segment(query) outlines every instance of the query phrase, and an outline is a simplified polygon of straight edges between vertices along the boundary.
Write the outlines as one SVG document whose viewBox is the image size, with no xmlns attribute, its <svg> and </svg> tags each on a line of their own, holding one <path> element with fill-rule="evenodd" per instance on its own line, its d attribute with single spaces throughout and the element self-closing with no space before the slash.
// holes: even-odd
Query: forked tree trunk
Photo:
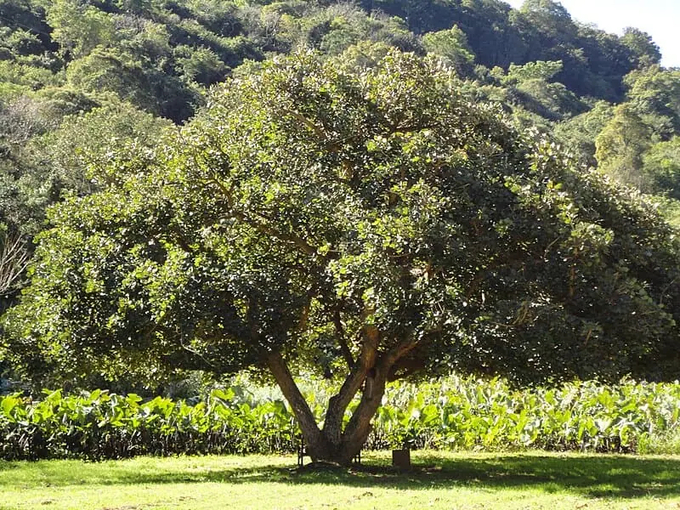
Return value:
<svg viewBox="0 0 680 510">
<path fill-rule="evenodd" d="M 338 393 L 330 399 L 324 423 L 324 429 L 320 429 L 304 397 L 299 390 L 283 358 L 279 352 L 270 353 L 266 360 L 269 368 L 294 412 L 305 442 L 307 451 L 313 461 L 325 461 L 348 466 L 354 457 L 360 452 L 371 431 L 371 421 L 381 404 L 390 370 L 396 361 L 411 349 L 415 344 L 409 343 L 400 344 L 382 355 L 377 354 L 378 333 L 369 330 L 360 355 Z M 358 391 L 363 388 L 361 399 L 345 428 L 342 428 L 343 417 L 348 406 Z"/>
</svg>

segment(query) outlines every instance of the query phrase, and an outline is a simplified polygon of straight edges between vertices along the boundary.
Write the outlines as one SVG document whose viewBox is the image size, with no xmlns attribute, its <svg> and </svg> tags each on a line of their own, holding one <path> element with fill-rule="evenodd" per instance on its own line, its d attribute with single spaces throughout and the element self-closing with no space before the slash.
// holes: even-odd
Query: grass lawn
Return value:
<svg viewBox="0 0 680 510">
<path fill-rule="evenodd" d="M 370 453 L 365 455 L 363 467 L 356 469 L 295 470 L 295 457 L 283 456 L 144 458 L 96 463 L 76 461 L 0 462 L 0 509 L 78 509 L 134 510 L 139 509 L 347 509 L 551 509 L 680 509 L 680 457 L 649 457 L 536 453 L 518 454 L 495 454 L 412 452 L 413 470 L 401 473 L 390 468 L 389 453 Z"/>
</svg>

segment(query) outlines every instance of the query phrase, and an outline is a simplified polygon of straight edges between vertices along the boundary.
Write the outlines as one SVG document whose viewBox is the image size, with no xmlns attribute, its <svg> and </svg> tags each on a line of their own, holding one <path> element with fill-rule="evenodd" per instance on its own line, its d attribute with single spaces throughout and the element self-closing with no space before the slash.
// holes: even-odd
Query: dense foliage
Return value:
<svg viewBox="0 0 680 510">
<path fill-rule="evenodd" d="M 46 394 L 43 400 L 35 402 L 17 395 L 10 395 L 0 398 L 0 457 L 8 460 L 50 458 L 83 458 L 96 460 L 144 455 L 259 453 L 293 451 L 296 443 L 294 418 L 281 401 L 259 402 L 235 401 L 233 392 L 214 391 L 206 402 L 191 405 L 159 397 L 145 403 L 135 393 L 124 396 L 96 390 L 79 396 L 62 396 L 61 390 Z"/>
<path fill-rule="evenodd" d="M 502 374 L 520 382 L 592 377 L 615 379 L 626 372 L 654 380 L 678 376 L 678 240 L 650 202 L 674 222 L 680 215 L 680 71 L 659 67 L 660 51 L 647 34 L 631 27 L 620 37 L 576 22 L 557 1 L 529 0 L 517 11 L 498 0 L 375 0 L 354 4 L 316 1 L 240 2 L 177 0 L 0 0 L 0 313 L 17 302 L 38 235 L 41 243 L 22 305 L 5 315 L 0 348 L 0 371 L 86 384 L 117 377 L 128 387 L 182 369 L 228 373 L 246 366 L 268 366 L 284 389 L 306 434 L 327 450 L 356 450 L 380 401 L 385 382 L 424 369 L 454 368 L 463 372 Z M 328 377 L 347 378 L 319 429 L 291 379 L 288 364 L 311 364 Z M 346 434 L 339 419 L 358 390 L 366 396 Z M 599 179 L 602 172 L 646 195 L 645 200 Z M 258 62 L 289 52 L 297 55 L 278 67 Z M 396 54 L 394 48 L 432 57 L 425 62 Z M 572 160 L 550 139 L 559 141 L 573 152 Z M 576 162 L 597 166 L 597 172 L 580 170 Z M 48 216 L 54 228 L 41 234 Z M 48 205 L 64 201 L 47 216 Z M 207 91 L 230 76 L 235 80 Z"/>
<path fill-rule="evenodd" d="M 614 100 L 623 98 L 623 77 L 638 67 L 659 64 L 660 51 L 646 33 L 631 28 L 621 37 L 575 22 L 560 4 L 551 0 L 528 0 L 519 11 L 498 0 L 441 2 L 436 0 L 409 1 L 391 0 L 352 3 L 307 1 L 257 2 L 210 2 L 154 0 L 140 2 L 64 0 L 5 0 L 0 4 L 1 42 L 5 93 L 69 88 L 94 99 L 108 91 L 138 106 L 178 121 L 188 118 L 201 95 L 201 87 L 220 81 L 246 59 L 260 60 L 272 53 L 287 53 L 301 46 L 315 48 L 333 56 L 361 41 L 383 42 L 407 51 L 443 53 L 464 63 L 503 68 L 538 61 L 562 61 L 557 80 L 579 95 Z M 472 72 L 470 65 L 460 68 Z"/>
<path fill-rule="evenodd" d="M 463 83 L 441 61 L 392 50 L 370 57 L 350 52 L 330 61 L 308 52 L 270 63 L 214 89 L 207 107 L 181 130 L 168 131 L 153 150 L 140 143 L 90 173 L 100 190 L 84 197 L 73 197 L 51 211 L 52 229 L 44 232 L 32 268 L 32 283 L 5 321 L 13 339 L 7 352 L 20 362 L 44 359 L 47 368 L 76 377 L 88 372 L 155 377 L 164 371 L 199 369 L 219 374 L 249 367 L 267 367 L 291 404 L 314 457 L 347 463 L 366 439 L 387 382 L 416 372 L 455 368 L 464 373 L 502 374 L 520 383 L 595 377 L 612 380 L 626 373 L 652 380 L 678 378 L 677 326 L 680 322 L 680 252 L 675 232 L 650 204 L 563 156 L 555 145 L 516 129 L 495 107 L 471 101 Z M 345 381 L 329 405 L 322 429 L 296 386 L 289 368 L 307 364 Z M 555 71 L 555 65 L 510 70 L 513 77 Z M 341 419 L 357 392 L 363 395 L 347 426 Z"/>
<path fill-rule="evenodd" d="M 388 389 L 365 449 L 408 448 L 511 450 L 542 448 L 553 450 L 676 453 L 680 447 L 680 387 L 676 384 L 636 384 L 628 381 L 614 387 L 586 383 L 567 384 L 556 389 L 512 390 L 500 380 L 484 381 L 471 378 L 451 377 L 441 381 L 415 384 L 398 384 Z M 0 459 L 72 458 L 101 459 L 149 455 L 295 452 L 301 441 L 293 415 L 278 392 L 259 390 L 249 383 L 250 393 L 241 385 L 224 390 L 214 390 L 204 401 L 190 405 L 161 398 L 145 401 L 135 395 L 122 396 L 99 391 L 67 396 L 58 391 L 46 394 L 42 400 L 32 401 L 15 394 L 0 399 Z M 321 420 L 325 400 L 330 394 L 323 391 L 325 384 L 316 380 L 313 395 L 307 395 L 317 416 Z"/>
<path fill-rule="evenodd" d="M 183 123 L 205 102 L 207 87 L 252 68 L 255 61 L 309 47 L 331 57 L 351 48 L 358 54 L 371 54 L 377 47 L 390 46 L 420 54 L 436 55 L 467 79 L 466 89 L 474 98 L 501 103 L 512 111 L 517 124 L 552 132 L 587 164 L 596 164 L 619 180 L 656 195 L 669 218 L 678 218 L 680 153 L 676 149 L 680 118 L 677 105 L 678 71 L 659 68 L 660 51 L 647 34 L 631 27 L 620 37 L 578 22 L 555 0 L 528 0 L 518 11 L 499 0 L 407 0 L 373 0 L 355 4 L 317 1 L 243 2 L 176 0 L 125 1 L 99 0 L 4 0 L 0 1 L 0 257 L 0 312 L 14 303 L 24 282 L 25 262 L 33 252 L 32 237 L 43 228 L 46 207 L 69 193 L 83 194 L 97 188 L 83 178 L 87 166 L 97 162 L 118 144 L 102 145 L 102 116 L 111 116 L 107 126 L 114 141 L 139 138 L 142 143 L 154 143 L 160 122 L 153 125 L 141 112 Z M 80 152 L 101 154 L 93 158 L 73 158 Z M 614 119 L 615 104 L 627 105 Z M 84 114 L 95 109 L 101 112 L 90 118 Z"/>
<path fill-rule="evenodd" d="M 533 448 L 552 450 L 575 450 L 609 452 L 676 453 L 680 447 L 680 389 L 678 384 L 638 384 L 629 381 L 610 386 L 589 382 L 568 383 L 557 388 L 539 388 L 528 390 L 513 389 L 500 379 L 488 381 L 452 377 L 441 381 L 427 383 L 397 385 L 387 393 L 387 405 L 379 410 L 372 442 L 392 447 L 474 449 L 495 450 Z"/>
<path fill-rule="evenodd" d="M 112 1 L 60 0 L 1 0 L 0 5 L 0 183 L 0 249 L 16 246 L 16 258 L 0 254 L 0 311 L 14 303 L 23 282 L 24 261 L 33 254 L 32 238 L 42 228 L 45 208 L 68 192 L 83 193 L 94 188 L 81 178 L 90 160 L 73 160 L 69 153 L 107 151 L 96 137 L 91 141 L 84 133 L 102 128 L 95 118 L 81 118 L 84 113 L 102 108 L 107 116 L 112 110 L 141 110 L 179 122 L 187 120 L 205 100 L 207 87 L 251 67 L 253 62 L 305 47 L 333 57 L 353 46 L 358 53 L 371 53 L 370 45 L 385 45 L 422 54 L 436 55 L 467 79 L 469 92 L 480 99 L 499 102 L 513 110 L 518 124 L 552 131 L 581 158 L 645 192 L 671 197 L 661 203 L 671 218 L 677 217 L 679 155 L 673 144 L 680 125 L 676 98 L 680 82 L 676 71 L 659 68 L 660 51 L 647 34 L 631 27 L 621 37 L 578 22 L 555 0 L 528 0 L 521 9 L 512 9 L 502 1 L 381 0 L 354 4 L 295 0 L 276 2 L 197 2 L 189 0 Z M 150 141 L 158 130 L 145 121 L 133 132 L 142 112 L 113 116 L 108 124 L 115 138 L 137 136 Z M 612 158 L 618 128 L 634 125 L 622 154 Z M 615 104 L 624 102 L 639 120 L 611 121 Z M 607 127 L 597 144 L 601 157 L 595 159 L 595 138 Z M 80 117 L 81 132 L 67 132 Z"/>
</svg>

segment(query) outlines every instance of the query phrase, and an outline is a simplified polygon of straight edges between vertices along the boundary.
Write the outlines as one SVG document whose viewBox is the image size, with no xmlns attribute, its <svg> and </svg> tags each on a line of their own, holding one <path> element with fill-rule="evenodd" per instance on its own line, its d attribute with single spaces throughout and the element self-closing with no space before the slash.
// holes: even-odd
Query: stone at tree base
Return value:
<svg viewBox="0 0 680 510">
<path fill-rule="evenodd" d="M 392 466 L 402 469 L 411 469 L 410 450 L 408 449 L 403 449 L 401 450 L 392 450 Z"/>
</svg>

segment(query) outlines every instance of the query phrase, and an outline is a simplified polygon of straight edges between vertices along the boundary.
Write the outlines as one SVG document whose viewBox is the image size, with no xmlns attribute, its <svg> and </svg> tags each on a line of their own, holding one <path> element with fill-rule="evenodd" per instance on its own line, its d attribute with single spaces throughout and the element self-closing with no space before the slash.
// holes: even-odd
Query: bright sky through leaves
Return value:
<svg viewBox="0 0 680 510">
<path fill-rule="evenodd" d="M 680 20 L 680 1 L 676 0 L 563 0 L 559 2 L 568 10 L 574 20 L 584 23 L 594 23 L 601 29 L 618 34 L 622 34 L 624 28 L 631 26 L 645 31 L 651 35 L 653 39 L 660 48 L 663 56 L 662 65 L 669 67 L 680 67 L 680 32 L 677 27 Z M 505 0 L 515 8 L 520 8 L 525 0 Z"/>
</svg>

